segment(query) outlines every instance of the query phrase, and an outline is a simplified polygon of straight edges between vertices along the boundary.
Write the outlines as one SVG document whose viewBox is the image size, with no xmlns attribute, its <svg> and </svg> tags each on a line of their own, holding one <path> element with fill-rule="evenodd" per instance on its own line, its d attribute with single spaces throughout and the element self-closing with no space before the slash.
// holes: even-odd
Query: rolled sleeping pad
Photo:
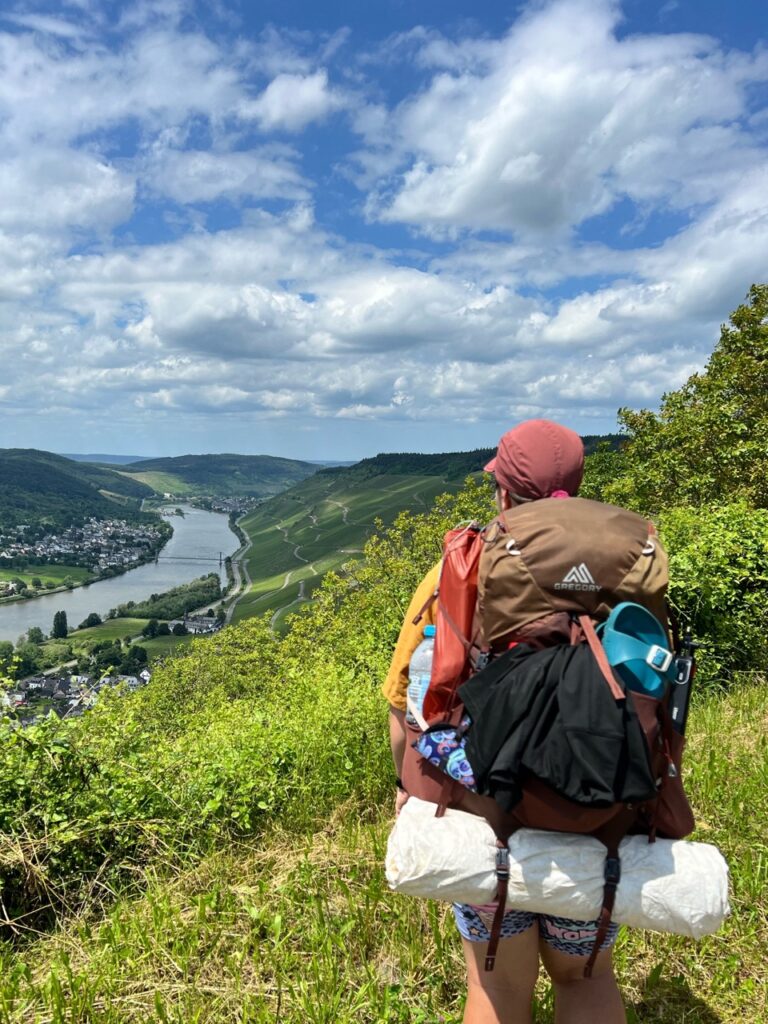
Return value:
<svg viewBox="0 0 768 1024">
<path fill-rule="evenodd" d="M 697 938 L 717 932 L 730 912 L 728 898 L 729 878 L 728 865 L 716 846 L 696 842 L 658 839 L 650 844 L 646 836 L 627 836 L 620 845 L 622 871 L 612 918 L 620 924 Z M 436 805 L 411 797 L 402 809 L 389 838 L 386 857 L 386 875 L 390 888 L 399 893 L 484 906 L 494 900 L 496 889 L 496 836 L 485 819 L 449 808 L 441 818 L 435 817 Z M 593 837 L 522 828 L 509 839 L 510 874 L 507 904 L 510 908 L 581 920 L 594 920 L 599 914 L 603 897 L 605 847 Z"/>
</svg>

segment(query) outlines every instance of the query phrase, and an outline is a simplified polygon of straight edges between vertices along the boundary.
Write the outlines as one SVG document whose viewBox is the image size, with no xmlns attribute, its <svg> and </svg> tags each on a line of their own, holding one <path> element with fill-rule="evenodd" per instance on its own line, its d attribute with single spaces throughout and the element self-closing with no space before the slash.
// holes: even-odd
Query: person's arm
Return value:
<svg viewBox="0 0 768 1024">
<path fill-rule="evenodd" d="M 390 744 L 396 777 L 399 781 L 401 777 L 407 735 L 405 721 L 405 712 L 393 706 L 390 706 L 389 719 Z M 397 815 L 408 798 L 408 794 L 398 783 L 395 809 Z"/>
</svg>

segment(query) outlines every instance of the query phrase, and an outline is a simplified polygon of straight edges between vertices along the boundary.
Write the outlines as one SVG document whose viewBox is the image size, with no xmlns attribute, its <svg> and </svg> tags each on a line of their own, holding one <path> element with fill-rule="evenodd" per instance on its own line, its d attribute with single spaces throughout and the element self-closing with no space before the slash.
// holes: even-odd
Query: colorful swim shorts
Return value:
<svg viewBox="0 0 768 1024">
<path fill-rule="evenodd" d="M 587 956 L 591 953 L 598 928 L 598 921 L 582 921 L 509 909 L 505 914 L 502 923 L 501 938 L 509 938 L 524 932 L 538 922 L 540 938 L 556 951 L 575 956 Z M 490 940 L 490 931 L 496 905 L 477 906 L 455 903 L 453 908 L 457 926 L 462 937 L 472 942 L 486 942 Z M 609 949 L 614 943 L 620 927 L 612 921 L 600 950 Z"/>
</svg>

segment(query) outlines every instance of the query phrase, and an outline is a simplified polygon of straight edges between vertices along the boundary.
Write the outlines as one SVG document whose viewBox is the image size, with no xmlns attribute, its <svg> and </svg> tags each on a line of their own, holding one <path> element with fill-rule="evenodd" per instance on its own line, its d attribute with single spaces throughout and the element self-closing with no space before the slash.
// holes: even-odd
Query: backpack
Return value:
<svg viewBox="0 0 768 1024">
<path fill-rule="evenodd" d="M 492 797 L 471 792 L 427 762 L 407 744 L 402 776 L 408 792 L 436 804 L 439 816 L 449 805 L 485 817 L 498 835 L 498 903 L 485 967 L 492 970 L 505 907 L 507 838 L 518 828 L 525 827 L 593 835 L 606 845 L 605 885 L 597 935 L 584 975 L 589 976 L 607 931 L 620 874 L 619 842 L 630 831 L 678 839 L 690 834 L 695 823 L 679 778 L 684 738 L 672 728 L 666 694 L 661 700 L 639 693 L 627 694 L 610 665 L 595 630 L 616 605 L 629 601 L 645 607 L 666 627 L 667 557 L 656 537 L 653 525 L 635 513 L 578 497 L 527 502 L 502 513 L 486 528 L 473 524 L 446 533 L 438 594 L 437 632 L 432 675 L 422 711 L 429 726 L 459 725 L 465 715 L 460 688 L 472 674 L 475 690 L 503 652 L 520 643 L 522 652 L 586 644 L 616 706 L 630 710 L 627 717 L 639 720 L 656 786 L 656 795 L 638 804 L 618 801 L 598 806 L 575 802 L 532 774 L 523 777 L 521 797 L 510 812 Z"/>
</svg>

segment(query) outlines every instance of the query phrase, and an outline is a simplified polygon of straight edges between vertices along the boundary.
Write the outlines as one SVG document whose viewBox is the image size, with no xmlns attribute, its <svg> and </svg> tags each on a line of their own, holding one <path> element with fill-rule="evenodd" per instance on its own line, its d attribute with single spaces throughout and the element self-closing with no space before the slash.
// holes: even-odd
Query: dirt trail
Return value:
<svg viewBox="0 0 768 1024">
<path fill-rule="evenodd" d="M 333 499 L 327 498 L 326 500 L 330 503 L 336 505 L 342 509 L 342 519 L 343 523 L 348 524 L 349 508 L 340 502 Z"/>
<path fill-rule="evenodd" d="M 295 605 L 307 600 L 305 593 L 305 580 L 300 580 L 298 595 L 293 601 L 277 610 L 270 619 L 270 628 L 274 631 L 278 618 Z"/>
</svg>

